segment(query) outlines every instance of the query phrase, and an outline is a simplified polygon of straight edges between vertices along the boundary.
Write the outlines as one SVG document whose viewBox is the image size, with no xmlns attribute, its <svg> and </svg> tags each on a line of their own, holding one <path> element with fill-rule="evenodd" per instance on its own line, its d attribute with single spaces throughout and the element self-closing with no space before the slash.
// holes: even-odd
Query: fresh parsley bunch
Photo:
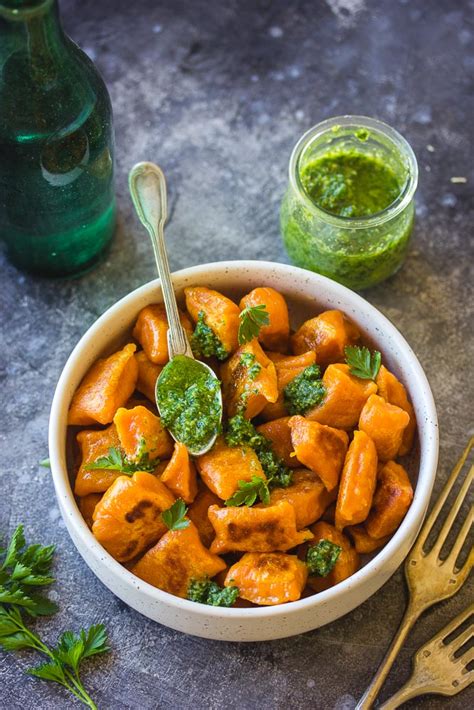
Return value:
<svg viewBox="0 0 474 710">
<path fill-rule="evenodd" d="M 98 709 L 80 679 L 80 666 L 85 659 L 109 650 L 105 628 L 102 624 L 94 625 L 87 630 L 81 629 L 78 635 L 69 630 L 63 633 L 55 647 L 51 648 L 25 623 L 24 614 L 34 617 L 54 614 L 58 607 L 51 601 L 38 593 L 37 589 L 51 584 L 55 580 L 50 574 L 55 547 L 51 546 L 31 545 L 27 547 L 22 524 L 14 532 L 10 541 L 6 548 L 0 549 L 0 646 L 7 651 L 17 651 L 23 649 L 33 649 L 45 656 L 47 660 L 38 666 L 27 669 L 29 674 L 38 678 L 60 684 L 81 702 L 92 710 Z"/>
</svg>

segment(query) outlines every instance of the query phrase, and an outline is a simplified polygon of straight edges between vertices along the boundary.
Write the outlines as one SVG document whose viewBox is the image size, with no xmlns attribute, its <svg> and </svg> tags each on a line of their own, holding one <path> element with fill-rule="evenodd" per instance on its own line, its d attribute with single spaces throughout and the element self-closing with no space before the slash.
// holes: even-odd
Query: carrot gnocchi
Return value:
<svg viewBox="0 0 474 710">
<path fill-rule="evenodd" d="M 74 491 L 86 523 L 107 552 L 144 581 L 164 591 L 195 602 L 218 606 L 270 606 L 296 601 L 303 596 L 320 593 L 355 573 L 366 555 L 373 554 L 388 541 L 400 525 L 412 502 L 413 490 L 409 475 L 398 459 L 412 450 L 416 427 L 415 413 L 404 386 L 382 361 L 381 354 L 368 348 L 357 326 L 339 309 L 316 313 L 292 332 L 286 298 L 272 287 L 260 286 L 235 300 L 203 285 L 186 287 L 180 317 L 195 356 L 211 365 L 221 382 L 224 418 L 213 447 L 201 455 L 191 455 L 184 443 L 174 442 L 155 404 L 155 387 L 168 358 L 166 312 L 161 304 L 148 305 L 139 312 L 125 346 L 92 364 L 73 396 L 68 419 L 75 440 Z M 200 426 L 199 416 L 189 427 Z"/>
</svg>

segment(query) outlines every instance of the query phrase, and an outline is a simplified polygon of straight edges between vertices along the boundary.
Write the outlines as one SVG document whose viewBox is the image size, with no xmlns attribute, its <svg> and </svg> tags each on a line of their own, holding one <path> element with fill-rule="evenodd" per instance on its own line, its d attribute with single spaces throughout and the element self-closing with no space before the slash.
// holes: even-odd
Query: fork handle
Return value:
<svg viewBox="0 0 474 710">
<path fill-rule="evenodd" d="M 399 627 L 372 681 L 354 710 L 369 710 L 372 706 L 378 695 L 397 656 L 409 632 L 420 615 L 420 611 L 415 609 L 409 604 L 406 610 Z"/>
<path fill-rule="evenodd" d="M 384 703 L 379 708 L 379 710 L 395 710 L 412 698 L 422 695 L 429 691 L 422 687 L 412 685 L 413 678 L 409 678 L 411 679 L 405 684 L 392 696 Z"/>
</svg>

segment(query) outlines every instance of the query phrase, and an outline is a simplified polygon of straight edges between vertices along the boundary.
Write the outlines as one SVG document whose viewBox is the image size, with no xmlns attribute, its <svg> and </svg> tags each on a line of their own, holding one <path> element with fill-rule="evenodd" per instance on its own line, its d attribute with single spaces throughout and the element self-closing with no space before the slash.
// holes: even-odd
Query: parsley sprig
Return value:
<svg viewBox="0 0 474 710">
<path fill-rule="evenodd" d="M 371 353 L 367 347 L 351 346 L 345 347 L 345 355 L 346 363 L 349 365 L 351 374 L 362 379 L 370 379 L 375 380 L 378 374 L 381 364 L 381 354 L 378 350 Z"/>
<path fill-rule="evenodd" d="M 238 340 L 240 346 L 250 341 L 258 336 L 261 328 L 270 324 L 270 317 L 265 304 L 255 306 L 249 306 L 245 308 L 240 312 L 239 317 L 240 321 L 238 333 Z"/>
<path fill-rule="evenodd" d="M 326 539 L 321 539 L 317 544 L 309 547 L 306 556 L 306 563 L 310 575 L 315 576 L 326 577 L 333 569 L 342 551 L 340 546 Z"/>
<path fill-rule="evenodd" d="M 145 451 L 146 443 L 142 440 L 139 447 L 136 458 L 132 459 L 128 457 L 117 447 L 110 447 L 107 455 L 101 457 L 83 467 L 87 470 L 93 470 L 100 469 L 120 471 L 122 473 L 129 476 L 138 471 L 153 472 L 160 460 L 156 458 L 151 460 L 147 451 Z"/>
<path fill-rule="evenodd" d="M 32 617 L 54 614 L 57 610 L 57 606 L 47 598 L 39 595 L 34 589 L 51 584 L 54 580 L 50 574 L 55 546 L 30 545 L 27 548 L 22 524 L 15 530 L 7 547 L 0 551 L 0 646 L 7 651 L 17 651 L 23 649 L 33 649 L 48 659 L 40 665 L 26 670 L 29 674 L 44 680 L 59 683 L 81 702 L 92 710 L 98 709 L 85 688 L 80 677 L 80 666 L 83 660 L 97 654 L 103 653 L 109 650 L 105 628 L 102 624 L 92 626 L 87 630 L 81 629 L 78 635 L 69 630 L 63 633 L 55 647 L 51 648 L 33 631 L 28 627 L 23 616 L 25 613 Z"/>
<path fill-rule="evenodd" d="M 162 512 L 161 516 L 163 521 L 170 531 L 175 531 L 184 529 L 188 527 L 191 521 L 185 518 L 188 509 L 182 499 L 179 499 L 174 502 L 170 508 Z"/>
<path fill-rule="evenodd" d="M 213 606 L 231 607 L 235 602 L 239 593 L 238 587 L 235 586 L 221 587 L 215 582 L 208 579 L 192 579 L 187 590 L 187 598 L 192 601 Z"/>
<path fill-rule="evenodd" d="M 252 506 L 258 498 L 265 504 L 270 503 L 270 494 L 268 486 L 268 482 L 260 477 L 253 475 L 250 481 L 240 480 L 238 483 L 238 490 L 229 498 L 225 502 L 225 506 L 239 506 L 243 505 Z"/>
</svg>

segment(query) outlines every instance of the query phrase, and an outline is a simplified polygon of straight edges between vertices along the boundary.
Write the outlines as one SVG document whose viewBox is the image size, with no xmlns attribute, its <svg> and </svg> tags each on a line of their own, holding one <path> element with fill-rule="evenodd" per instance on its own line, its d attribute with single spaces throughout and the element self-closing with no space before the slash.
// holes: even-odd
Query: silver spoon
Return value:
<svg viewBox="0 0 474 710">
<path fill-rule="evenodd" d="M 164 303 L 168 321 L 167 341 L 170 361 L 161 372 L 156 384 L 157 406 L 161 416 L 163 415 L 158 400 L 159 387 L 178 365 L 182 374 L 182 366 L 188 364 L 183 358 L 193 362 L 192 369 L 194 373 L 210 375 L 219 385 L 216 389 L 216 395 L 218 399 L 219 414 L 214 433 L 198 450 L 184 442 L 190 453 L 196 456 L 206 453 L 214 444 L 222 417 L 222 396 L 219 380 L 213 370 L 206 364 L 195 359 L 186 333 L 181 324 L 170 272 L 163 231 L 167 216 L 166 182 L 162 170 L 156 165 L 150 162 L 140 162 L 133 167 L 129 175 L 129 189 L 135 209 L 140 220 L 149 233 L 152 243 L 158 272 L 161 282 Z M 192 386 L 195 382 L 192 374 L 186 382 L 186 388 Z M 175 441 L 179 441 L 172 427 L 168 427 Z M 201 412 L 201 416 L 205 416 L 206 412 Z"/>
</svg>

